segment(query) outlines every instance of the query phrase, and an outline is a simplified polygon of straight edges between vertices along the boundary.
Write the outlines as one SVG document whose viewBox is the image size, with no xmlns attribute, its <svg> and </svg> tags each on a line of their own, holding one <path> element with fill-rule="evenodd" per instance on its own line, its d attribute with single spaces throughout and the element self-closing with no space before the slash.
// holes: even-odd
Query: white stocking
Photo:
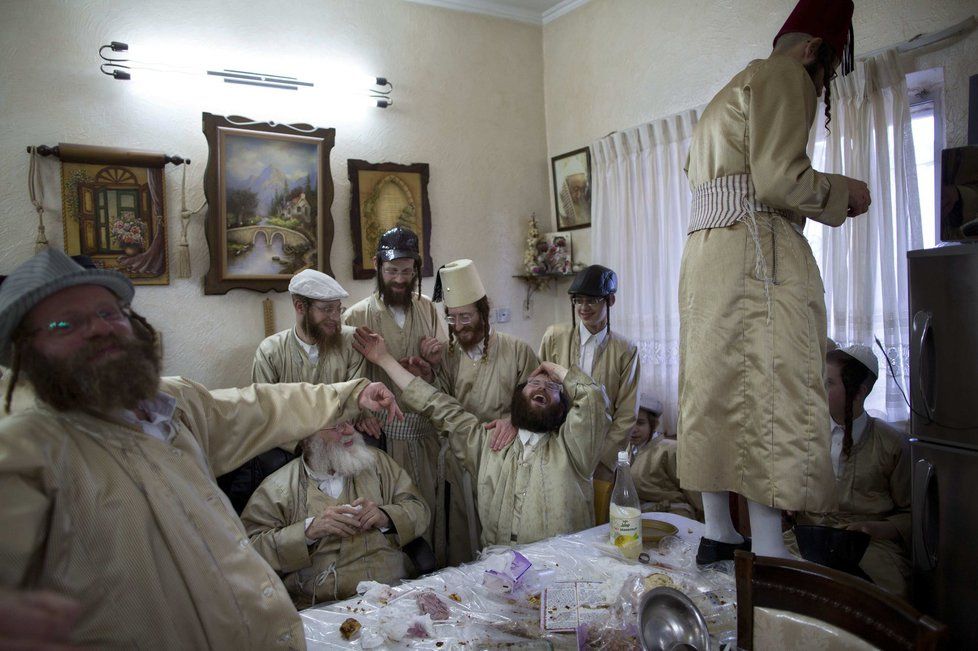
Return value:
<svg viewBox="0 0 978 651">
<path fill-rule="evenodd" d="M 752 539 L 751 551 L 757 555 L 790 559 L 792 556 L 785 546 L 782 534 L 781 523 L 781 510 L 770 507 L 747 499 Z"/>
<path fill-rule="evenodd" d="M 743 542 L 743 538 L 736 530 L 732 522 L 729 504 L 729 493 L 725 491 L 717 492 L 702 492 L 702 498 L 704 506 L 705 524 L 704 538 L 726 543 L 738 543 Z"/>
</svg>

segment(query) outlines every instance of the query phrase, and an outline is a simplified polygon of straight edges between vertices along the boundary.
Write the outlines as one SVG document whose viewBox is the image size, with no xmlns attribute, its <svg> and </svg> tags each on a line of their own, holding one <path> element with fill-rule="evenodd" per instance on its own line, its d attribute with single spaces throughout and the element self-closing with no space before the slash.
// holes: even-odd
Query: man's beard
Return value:
<svg viewBox="0 0 978 651">
<path fill-rule="evenodd" d="M 65 360 L 51 359 L 30 345 L 25 346 L 20 358 L 21 369 L 32 385 L 37 397 L 59 411 L 84 410 L 107 415 L 121 409 L 134 410 L 140 401 L 153 398 L 158 392 L 161 366 L 151 333 L 137 326 L 131 339 L 113 334 L 87 340 L 71 357 Z M 119 351 L 104 359 L 92 359 L 108 346 L 116 347 Z"/>
<path fill-rule="evenodd" d="M 312 339 L 320 354 L 339 349 L 342 343 L 342 326 L 338 325 L 336 331 L 332 333 L 326 333 L 321 326 L 313 323 L 311 319 L 308 311 L 306 311 L 302 318 L 302 329 L 305 334 Z"/>
<path fill-rule="evenodd" d="M 413 292 L 413 282 L 408 284 L 403 292 L 398 292 L 394 291 L 388 282 L 382 280 L 380 288 L 381 298 L 386 306 L 401 307 L 406 307 L 411 304 Z"/>
<path fill-rule="evenodd" d="M 460 328 L 456 326 L 452 326 L 456 338 L 459 343 L 465 350 L 469 350 L 473 348 L 483 341 L 485 336 L 485 328 L 481 325 L 473 325 L 463 326 Z"/>
<path fill-rule="evenodd" d="M 565 420 L 565 415 L 564 405 L 559 401 L 543 407 L 537 407 L 532 401 L 523 394 L 522 389 L 518 388 L 513 391 L 510 409 L 511 422 L 516 428 L 539 433 L 552 432 L 558 430 Z"/>
<path fill-rule="evenodd" d="M 362 437 L 358 432 L 353 438 L 353 445 L 348 448 L 343 445 L 342 441 L 326 442 L 320 435 L 314 435 L 306 441 L 304 455 L 305 460 L 310 469 L 317 474 L 323 474 L 334 473 L 343 477 L 352 477 L 369 468 L 374 464 L 374 456 L 364 442 Z"/>
</svg>

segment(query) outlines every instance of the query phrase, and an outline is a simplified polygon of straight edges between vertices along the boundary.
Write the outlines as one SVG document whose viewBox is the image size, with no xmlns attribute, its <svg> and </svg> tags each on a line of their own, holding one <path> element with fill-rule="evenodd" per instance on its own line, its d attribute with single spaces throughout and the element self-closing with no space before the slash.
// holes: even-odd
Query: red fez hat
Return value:
<svg viewBox="0 0 978 651">
<path fill-rule="evenodd" d="M 822 39 L 842 61 L 842 74 L 848 74 L 853 68 L 853 51 L 852 18 L 854 9 L 853 0 L 800 0 L 774 39 L 774 45 L 782 35 L 789 33 L 804 33 Z"/>
</svg>

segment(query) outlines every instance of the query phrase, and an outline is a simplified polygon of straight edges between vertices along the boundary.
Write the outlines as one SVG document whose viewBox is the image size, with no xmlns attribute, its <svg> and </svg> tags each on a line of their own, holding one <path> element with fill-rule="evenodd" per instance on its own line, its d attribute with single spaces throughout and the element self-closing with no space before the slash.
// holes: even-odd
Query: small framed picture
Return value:
<svg viewBox="0 0 978 651">
<path fill-rule="evenodd" d="M 554 187 L 555 209 L 557 229 L 563 231 L 591 227 L 591 165 L 589 148 L 585 147 L 552 158 L 552 174 Z"/>
</svg>

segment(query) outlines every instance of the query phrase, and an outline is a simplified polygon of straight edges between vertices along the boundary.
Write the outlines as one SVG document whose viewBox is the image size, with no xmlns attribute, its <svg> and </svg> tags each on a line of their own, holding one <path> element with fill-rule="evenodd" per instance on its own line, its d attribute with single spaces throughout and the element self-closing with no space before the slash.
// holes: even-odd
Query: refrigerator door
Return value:
<svg viewBox="0 0 978 651">
<path fill-rule="evenodd" d="M 912 407 L 912 435 L 919 439 L 978 449 L 978 360 L 978 244 L 968 244 L 907 253 L 910 285 L 910 393 Z"/>
<path fill-rule="evenodd" d="M 978 649 L 978 505 L 972 492 L 978 484 L 978 451 L 928 443 L 912 438 L 912 524 L 913 602 L 916 607 L 947 625 L 949 629 L 949 649 Z"/>
</svg>

